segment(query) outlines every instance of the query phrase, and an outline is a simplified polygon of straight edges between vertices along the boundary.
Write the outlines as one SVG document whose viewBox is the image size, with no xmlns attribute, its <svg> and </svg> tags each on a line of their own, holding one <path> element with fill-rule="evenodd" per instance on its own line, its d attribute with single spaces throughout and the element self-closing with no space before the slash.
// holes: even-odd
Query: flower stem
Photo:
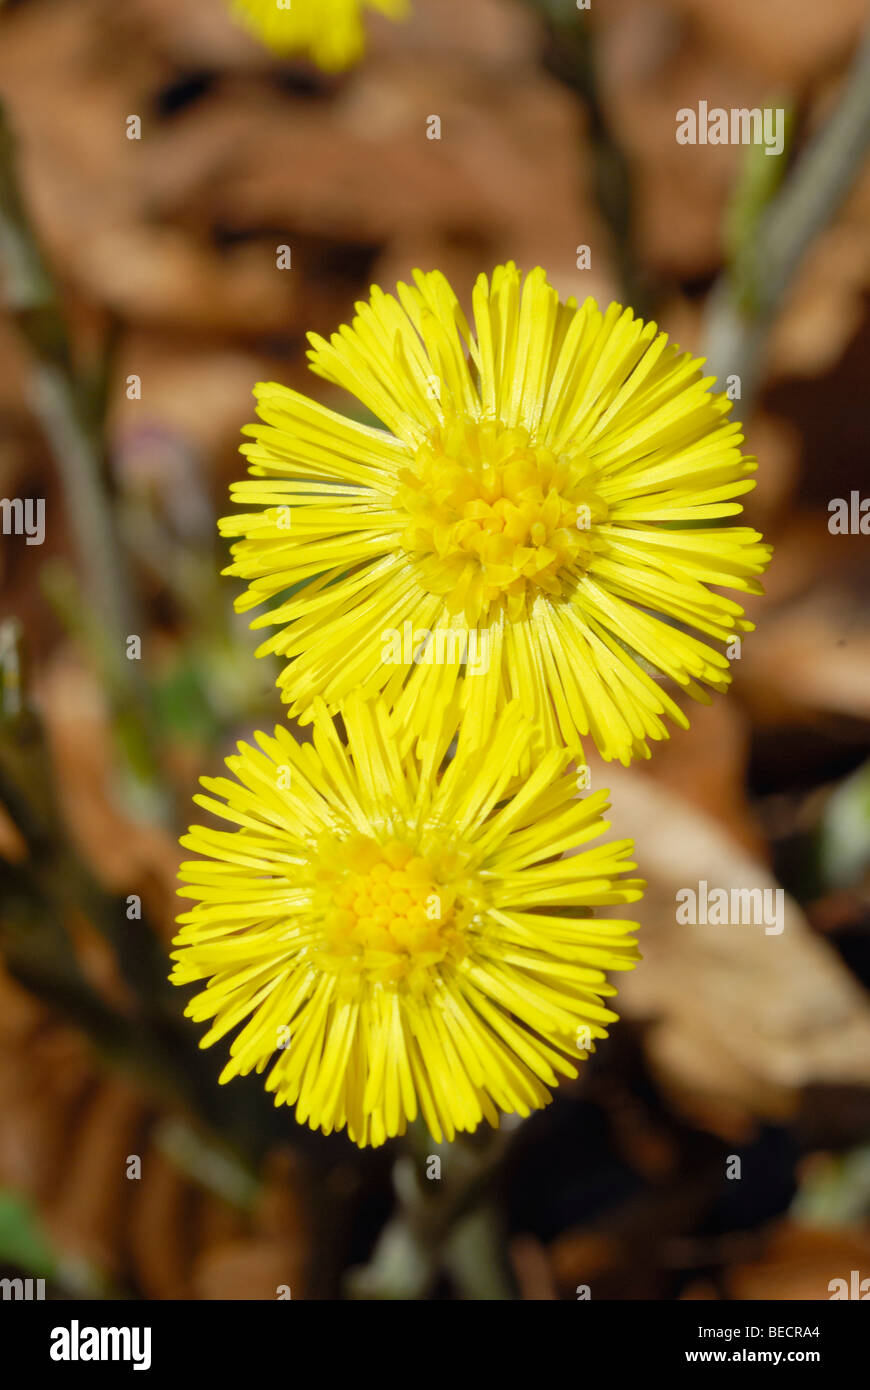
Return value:
<svg viewBox="0 0 870 1390">
<path fill-rule="evenodd" d="M 367 1266 L 350 1272 L 347 1282 L 347 1295 L 354 1299 L 417 1300 L 429 1297 L 442 1274 L 451 1278 L 461 1300 L 503 1300 L 513 1298 L 495 1205 L 483 1197 L 493 1183 L 516 1124 L 514 1117 L 503 1117 L 500 1130 L 481 1129 L 450 1144 L 436 1144 L 419 1121 L 409 1133 L 408 1150 L 398 1157 L 393 1174 L 398 1209 L 383 1231 Z"/>
</svg>

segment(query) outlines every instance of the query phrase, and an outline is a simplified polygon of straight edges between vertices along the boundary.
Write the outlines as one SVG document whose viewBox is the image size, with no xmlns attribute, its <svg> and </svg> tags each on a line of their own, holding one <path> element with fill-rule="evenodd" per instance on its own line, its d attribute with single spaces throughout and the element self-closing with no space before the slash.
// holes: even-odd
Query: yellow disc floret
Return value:
<svg viewBox="0 0 870 1390">
<path fill-rule="evenodd" d="M 384 984 L 401 981 L 412 985 L 415 970 L 433 968 L 449 954 L 456 958 L 464 953 L 463 932 L 474 916 L 475 906 L 467 895 L 473 885 L 448 881 L 462 861 L 457 853 L 420 854 L 411 843 L 392 838 L 381 844 L 369 837 L 355 836 L 340 844 L 330 843 L 320 851 L 315 879 L 315 899 L 323 913 L 323 956 L 333 968 L 351 975 L 361 973 Z"/>
<path fill-rule="evenodd" d="M 485 615 L 494 601 L 505 598 L 510 618 L 519 616 L 538 591 L 558 598 L 585 572 L 592 557 L 592 524 L 606 520 L 607 506 L 590 485 L 590 466 L 533 441 L 524 427 L 505 428 L 495 423 L 456 420 L 435 430 L 417 451 L 413 467 L 400 470 L 396 504 L 410 516 L 403 540 L 406 551 L 417 559 L 423 585 L 430 593 L 443 595 L 449 612 L 463 612 L 470 623 Z"/>
</svg>

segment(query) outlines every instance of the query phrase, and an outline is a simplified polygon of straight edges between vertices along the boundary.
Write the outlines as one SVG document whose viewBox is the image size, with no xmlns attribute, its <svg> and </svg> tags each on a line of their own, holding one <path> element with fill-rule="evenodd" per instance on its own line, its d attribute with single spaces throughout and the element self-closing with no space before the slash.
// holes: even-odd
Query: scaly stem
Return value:
<svg viewBox="0 0 870 1390">
<path fill-rule="evenodd" d="M 351 1272 L 347 1282 L 348 1295 L 357 1299 L 416 1300 L 427 1298 L 442 1271 L 451 1276 L 462 1299 L 497 1300 L 513 1298 L 506 1270 L 503 1245 L 491 1201 L 486 1198 L 516 1124 L 514 1117 L 503 1117 L 499 1131 L 483 1127 L 471 1135 L 458 1137 L 452 1144 L 436 1144 L 418 1120 L 409 1133 L 408 1150 L 397 1160 L 393 1174 L 398 1209 L 383 1231 L 368 1266 Z"/>
</svg>

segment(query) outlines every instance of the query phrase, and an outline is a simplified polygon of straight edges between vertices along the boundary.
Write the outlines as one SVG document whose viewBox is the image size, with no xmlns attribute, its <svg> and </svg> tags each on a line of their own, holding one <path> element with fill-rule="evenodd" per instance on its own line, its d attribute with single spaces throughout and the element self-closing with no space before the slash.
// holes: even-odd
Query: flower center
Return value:
<svg viewBox="0 0 870 1390">
<path fill-rule="evenodd" d="M 381 844 L 367 837 L 355 836 L 339 845 L 331 844 L 321 856 L 314 890 L 323 916 L 323 951 L 331 966 L 376 976 L 384 982 L 401 980 L 417 969 L 435 966 L 450 953 L 462 953 L 462 936 L 476 909 L 463 892 L 472 886 L 461 868 L 459 882 L 444 880 L 460 866 L 459 856 L 441 853 L 420 854 L 412 845 L 395 838 Z"/>
<path fill-rule="evenodd" d="M 425 589 L 444 596 L 447 608 L 473 622 L 496 601 L 504 598 L 510 618 L 517 618 L 539 591 L 557 598 L 584 573 L 592 557 L 591 527 L 606 519 L 609 509 L 591 485 L 592 469 L 581 459 L 558 456 L 545 446 L 531 441 L 528 431 L 519 427 L 508 429 L 496 423 L 455 421 L 437 428 L 418 449 L 412 465 L 400 471 L 396 502 L 410 517 L 402 540 L 406 549 L 416 559 Z"/>
</svg>

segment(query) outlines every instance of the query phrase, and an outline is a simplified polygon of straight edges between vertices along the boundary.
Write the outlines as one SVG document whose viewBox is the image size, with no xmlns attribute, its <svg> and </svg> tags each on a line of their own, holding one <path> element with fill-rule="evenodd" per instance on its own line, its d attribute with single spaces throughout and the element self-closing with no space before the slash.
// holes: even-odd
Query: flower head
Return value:
<svg viewBox="0 0 870 1390">
<path fill-rule="evenodd" d="M 770 552 L 754 529 L 717 524 L 742 510 L 737 498 L 752 488 L 755 460 L 743 455 L 741 426 L 728 422 L 729 400 L 712 392 L 698 360 L 669 344 L 667 336 L 614 303 L 603 313 L 593 300 L 561 302 L 540 268 L 523 278 L 512 263 L 477 281 L 473 297 L 473 334 L 444 275 L 415 273 L 415 286 L 399 285 L 397 299 L 375 287 L 353 321 L 327 341 L 310 334 L 312 371 L 353 393 L 387 428 L 366 427 L 277 384 L 256 387 L 260 423 L 247 429 L 251 479 L 235 485 L 232 497 L 249 510 L 220 524 L 224 535 L 239 537 L 228 573 L 249 581 L 238 607 L 272 604 L 253 624 L 279 629 L 260 649 L 286 659 L 279 683 L 293 714 L 305 720 L 314 697 L 323 696 L 332 710 L 354 688 L 383 693 L 409 731 L 420 737 L 459 681 L 463 712 L 484 732 L 493 713 L 515 697 L 538 727 L 540 748 L 563 741 L 577 757 L 588 734 L 606 759 L 649 755 L 648 741 L 668 737 L 666 717 L 686 727 L 687 717 L 661 683 L 664 677 L 699 701 L 728 686 L 728 657 L 721 647 L 753 627 L 722 587 L 755 594 Z M 436 639 L 452 634 L 455 660 L 438 660 Z M 468 658 L 469 648 L 486 653 L 477 670 Z M 408 626 L 411 642 L 391 641 Z"/>
<path fill-rule="evenodd" d="M 630 968 L 638 958 L 631 922 L 591 917 L 594 906 L 636 901 L 643 885 L 622 875 L 632 869 L 630 840 L 592 845 L 607 828 L 605 792 L 579 800 L 564 748 L 546 752 L 524 784 L 513 776 L 532 735 L 515 702 L 504 708 L 486 748 L 473 746 L 464 726 L 453 758 L 446 757 L 453 721 L 445 716 L 422 761 L 412 750 L 400 758 L 386 705 L 353 697 L 343 709 L 348 739 L 343 741 L 321 701 L 314 708 L 313 743 L 297 743 L 285 726 L 226 760 L 233 778 L 204 779 L 198 803 L 232 825 L 230 831 L 196 826 L 181 842 L 200 857 L 181 866 L 182 894 L 197 904 L 178 919 L 173 982 L 209 982 L 186 1008 L 193 1020 L 212 1020 L 203 1047 L 238 1029 L 221 1081 L 271 1066 L 266 1084 L 278 1103 L 295 1104 L 297 1120 L 327 1133 L 345 1128 L 355 1143 L 376 1145 L 403 1132 L 420 1111 L 436 1140 L 498 1119 L 498 1111 L 525 1114 L 548 1103 L 560 1076 L 570 1076 L 616 1016 L 601 1001 L 615 992 L 603 972 Z"/>
<path fill-rule="evenodd" d="M 407 0 L 232 0 L 233 9 L 243 23 L 269 47 L 282 57 L 307 56 L 324 71 L 341 71 L 360 59 L 364 44 L 362 12 L 366 7 L 393 18 L 401 18 L 407 11 Z"/>
</svg>

